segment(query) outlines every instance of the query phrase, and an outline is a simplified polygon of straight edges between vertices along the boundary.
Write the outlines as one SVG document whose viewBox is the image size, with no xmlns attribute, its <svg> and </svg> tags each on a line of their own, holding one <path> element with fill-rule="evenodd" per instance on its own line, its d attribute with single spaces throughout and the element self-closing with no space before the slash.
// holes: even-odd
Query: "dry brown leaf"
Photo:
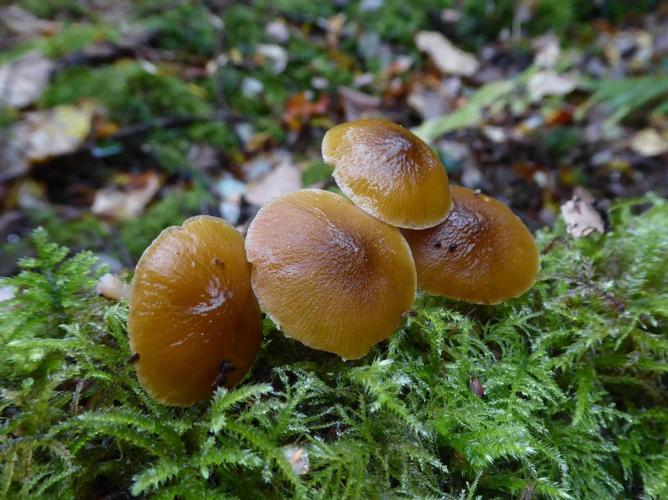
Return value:
<svg viewBox="0 0 668 500">
<path fill-rule="evenodd" d="M 604 222 L 600 215 L 593 207 L 591 202 L 576 195 L 572 199 L 561 205 L 561 213 L 566 223 L 566 229 L 569 234 L 576 238 L 588 236 L 594 232 L 604 233 Z"/>
<path fill-rule="evenodd" d="M 40 51 L 32 51 L 18 59 L 0 66 L 0 105 L 17 108 L 22 108 L 31 104 L 38 98 L 47 85 L 50 77 L 55 67 L 55 63 L 42 55 Z"/>
<path fill-rule="evenodd" d="M 314 116 L 325 114 L 329 107 L 330 100 L 328 94 L 323 94 L 316 100 L 312 100 L 308 92 L 300 92 L 291 96 L 286 103 L 282 119 L 292 131 L 299 131 L 306 122 Z"/>
<path fill-rule="evenodd" d="M 144 174 L 134 176 L 129 180 L 124 187 L 118 186 L 105 188 L 100 190 L 96 193 L 93 205 L 91 207 L 91 212 L 98 215 L 120 219 L 128 219 L 138 217 L 143 211 L 145 207 L 160 189 L 161 183 L 161 177 L 156 173 L 152 172 L 148 172 Z"/>
<path fill-rule="evenodd" d="M 478 60 L 472 55 L 460 49 L 454 45 L 445 37 L 441 33 L 432 31 L 422 31 L 417 33 L 415 40 L 416 45 L 418 49 L 428 54 L 435 65 L 441 73 L 467 76 L 471 76 L 476 73 L 479 67 Z"/>
</svg>

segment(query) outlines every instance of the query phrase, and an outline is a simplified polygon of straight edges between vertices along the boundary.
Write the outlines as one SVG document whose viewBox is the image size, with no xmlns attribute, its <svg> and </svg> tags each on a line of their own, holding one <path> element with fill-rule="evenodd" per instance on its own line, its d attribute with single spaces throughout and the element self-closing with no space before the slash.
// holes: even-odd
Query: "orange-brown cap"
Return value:
<svg viewBox="0 0 668 500">
<path fill-rule="evenodd" d="M 322 152 L 324 160 L 335 167 L 333 175 L 340 188 L 357 206 L 382 221 L 397 227 L 419 229 L 431 227 L 443 221 L 449 212 L 452 204 L 446 171 L 431 148 L 408 130 L 390 121 L 379 119 L 367 119 L 344 123 L 329 130 L 323 139 Z"/>
<path fill-rule="evenodd" d="M 261 313 L 250 285 L 250 267 L 245 257 L 243 238 L 234 228 L 221 219 L 207 216 L 189 218 L 182 226 L 165 229 L 144 252 L 137 266 L 132 285 L 128 326 L 131 346 L 140 383 L 157 400 L 167 405 L 186 406 L 208 397 L 218 385 L 229 387 L 237 383 L 250 368 L 258 351 L 262 333 Z"/>
<path fill-rule="evenodd" d="M 463 187 L 451 186 L 454 204 L 451 213 L 444 222 L 433 228 L 417 231 L 403 230 L 404 234 L 411 247 L 417 268 L 419 288 L 429 293 L 481 304 L 494 304 L 521 295 L 529 289 L 536 280 L 539 269 L 539 255 L 534 239 L 524 224 L 507 206 L 493 199 Z"/>
<path fill-rule="evenodd" d="M 390 336 L 400 324 L 402 315 L 412 307 L 416 289 L 416 271 L 409 248 L 400 231 L 373 218 L 339 195 L 316 189 L 306 189 L 281 196 L 263 207 L 250 225 L 246 240 L 246 251 L 252 266 L 252 286 L 263 309 L 287 335 L 310 347 L 338 354 L 345 359 L 356 359 L 365 355 L 373 345 Z"/>
</svg>

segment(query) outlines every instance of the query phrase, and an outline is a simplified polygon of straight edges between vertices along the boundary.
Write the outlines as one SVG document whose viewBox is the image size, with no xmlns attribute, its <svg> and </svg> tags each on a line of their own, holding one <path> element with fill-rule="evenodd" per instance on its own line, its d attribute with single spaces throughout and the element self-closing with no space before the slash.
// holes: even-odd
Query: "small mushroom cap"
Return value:
<svg viewBox="0 0 668 500">
<path fill-rule="evenodd" d="M 411 246 L 417 269 L 419 288 L 429 293 L 480 304 L 495 304 L 523 294 L 534 284 L 539 270 L 539 254 L 533 237 L 521 220 L 505 205 L 489 197 L 459 186 L 451 186 L 454 205 L 450 214 L 444 222 L 433 228 L 417 231 L 403 230 L 404 235 Z"/>
<path fill-rule="evenodd" d="M 129 332 L 131 349 L 137 358 L 136 367 L 140 384 L 157 400 L 167 405 L 186 406 L 209 397 L 217 385 L 231 386 L 237 383 L 250 368 L 259 348 L 262 332 L 262 319 L 259 307 L 250 287 L 250 267 L 246 260 L 242 235 L 223 220 L 208 215 L 189 218 L 182 226 L 165 229 L 144 252 L 136 268 L 130 297 Z"/>
<path fill-rule="evenodd" d="M 373 345 L 390 336 L 400 324 L 402 315 L 410 309 L 416 292 L 416 273 L 409 247 L 399 230 L 373 218 L 339 195 L 316 189 L 308 189 L 282 195 L 263 207 L 250 225 L 246 240 L 246 251 L 252 266 L 252 286 L 263 309 L 287 335 L 310 347 L 335 353 L 346 359 L 356 359 L 365 355 Z"/>
<path fill-rule="evenodd" d="M 380 119 L 366 119 L 344 123 L 329 130 L 323 139 L 322 150 L 324 161 L 335 166 L 334 177 L 340 188 L 357 206 L 382 221 L 397 227 L 419 229 L 431 227 L 443 221 L 449 212 L 452 204 L 446 171 L 431 148 L 407 129 L 389 121 Z"/>
</svg>

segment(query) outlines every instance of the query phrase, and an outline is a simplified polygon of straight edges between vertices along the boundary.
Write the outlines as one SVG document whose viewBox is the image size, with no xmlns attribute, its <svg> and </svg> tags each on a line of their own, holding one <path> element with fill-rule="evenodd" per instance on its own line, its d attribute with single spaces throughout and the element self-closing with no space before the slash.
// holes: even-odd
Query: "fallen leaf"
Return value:
<svg viewBox="0 0 668 500">
<path fill-rule="evenodd" d="M 376 11 L 382 7 L 384 3 L 384 0 L 361 0 L 359 7 L 359 12 L 372 12 Z"/>
<path fill-rule="evenodd" d="M 296 475 L 303 475 L 309 472 L 310 468 L 310 463 L 307 451 L 303 447 L 289 445 L 282 447 L 283 455 Z"/>
<path fill-rule="evenodd" d="M 55 63 L 42 55 L 40 51 L 32 51 L 18 59 L 0 66 L 0 105 L 18 108 L 26 107 L 35 101 L 41 94 L 47 85 L 50 77 L 55 67 Z"/>
<path fill-rule="evenodd" d="M 347 87 L 341 87 L 337 90 L 342 99 L 342 104 L 344 111 L 346 120 L 349 121 L 364 117 L 368 117 L 378 113 L 378 109 L 381 104 L 381 99 L 376 96 L 369 95 Z"/>
<path fill-rule="evenodd" d="M 187 158 L 189 165 L 193 166 L 196 170 L 203 171 L 212 170 L 220 165 L 218 150 L 206 144 L 193 144 L 188 152 Z"/>
<path fill-rule="evenodd" d="M 39 210 L 44 210 L 48 209 L 48 206 L 46 194 L 46 188 L 44 184 L 35 181 L 29 178 L 25 178 L 15 186 L 14 192 L 15 196 L 16 206 L 24 210 L 30 210 L 34 211 Z"/>
<path fill-rule="evenodd" d="M 553 34 L 546 34 L 548 35 L 541 36 L 532 41 L 532 47 L 536 52 L 534 63 L 537 67 L 544 69 L 550 69 L 554 67 L 558 60 L 560 53 L 559 39 Z"/>
<path fill-rule="evenodd" d="M 26 113 L 23 120 L 12 127 L 12 146 L 19 151 L 32 162 L 40 162 L 52 157 L 73 152 L 79 148 L 91 131 L 92 121 L 96 106 L 92 102 L 87 101 L 78 106 L 65 105 L 56 107 L 51 110 Z"/>
<path fill-rule="evenodd" d="M 505 129 L 501 127 L 493 126 L 483 126 L 482 129 L 483 134 L 491 141 L 497 143 L 503 143 L 507 141 L 508 135 Z"/>
<path fill-rule="evenodd" d="M 485 396 L 485 391 L 484 387 L 478 378 L 471 378 L 469 381 L 469 386 L 472 393 L 477 396 L 481 398 Z"/>
<path fill-rule="evenodd" d="M 22 212 L 15 210 L 6 210 L 0 217 L 0 238 L 3 238 L 11 232 L 13 228 L 20 224 L 23 218 Z M 0 197 L 3 201 L 7 202 L 7 191 L 0 191 Z"/>
<path fill-rule="evenodd" d="M 251 182 L 248 187 L 245 198 L 249 203 L 260 206 L 264 205 L 274 198 L 286 193 L 298 190 L 302 187 L 301 172 L 299 168 L 289 161 L 284 161 L 268 174 L 257 181 Z"/>
<path fill-rule="evenodd" d="M 225 174 L 216 185 L 216 191 L 222 200 L 219 205 L 219 210 L 221 217 L 234 225 L 238 223 L 241 216 L 241 199 L 246 190 L 246 184 L 229 174 Z"/>
<path fill-rule="evenodd" d="M 10 286 L 6 286 L 4 287 L 0 287 L 0 302 L 7 301 L 13 299 L 15 295 L 15 291 L 14 287 Z"/>
<path fill-rule="evenodd" d="M 561 125 L 565 125 L 569 124 L 573 122 L 573 107 L 564 107 L 562 108 L 553 110 L 546 116 L 545 121 L 546 124 L 552 126 Z"/>
<path fill-rule="evenodd" d="M 320 90 L 324 90 L 328 88 L 329 88 L 330 84 L 329 80 L 323 77 L 319 76 L 313 76 L 311 79 L 311 86 L 315 89 Z"/>
<path fill-rule="evenodd" d="M 143 211 L 145 207 L 160 189 L 161 183 L 161 178 L 156 172 L 148 172 L 143 174 L 133 176 L 126 182 L 124 186 L 115 186 L 102 189 L 97 192 L 92 206 L 91 207 L 91 212 L 97 215 L 121 219 L 129 219 L 138 217 Z"/>
<path fill-rule="evenodd" d="M 649 157 L 656 156 L 666 153 L 668 153 L 668 140 L 654 129 L 645 129 L 635 134 L 630 143 L 631 148 L 638 154 Z"/>
<path fill-rule="evenodd" d="M 535 484 L 527 484 L 522 491 L 519 500 L 532 500 L 534 495 L 535 488 Z"/>
<path fill-rule="evenodd" d="M 479 66 L 478 60 L 472 55 L 460 49 L 454 45 L 444 36 L 441 33 L 432 31 L 422 31 L 417 33 L 415 40 L 416 45 L 418 49 L 428 54 L 435 65 L 441 73 L 467 76 L 471 76 L 478 70 Z"/>
<path fill-rule="evenodd" d="M 311 99 L 309 92 L 300 92 L 291 96 L 286 102 L 282 118 L 291 130 L 295 131 L 299 131 L 305 123 L 314 116 L 325 114 L 329 107 L 330 100 L 328 94 L 323 94 L 316 100 Z"/>
<path fill-rule="evenodd" d="M 527 88 L 530 100 L 534 102 L 538 101 L 547 96 L 559 96 L 568 94 L 576 88 L 577 82 L 573 77 L 560 75 L 553 71 L 549 70 L 544 70 L 533 75 L 528 79 Z"/>
<path fill-rule="evenodd" d="M 290 36 L 289 30 L 287 24 L 284 20 L 279 18 L 272 21 L 267 24 L 265 28 L 265 33 L 276 42 L 283 43 L 288 41 Z"/>
<path fill-rule="evenodd" d="M 3 136 L 6 134 L 0 134 L 0 183 L 24 175 L 29 169 L 29 163 L 23 152 L 23 147 L 15 140 L 9 140 L 11 139 Z M 11 129 L 9 133 L 12 137 L 15 130 Z"/>
<path fill-rule="evenodd" d="M 408 96 L 407 102 L 414 110 L 418 112 L 423 120 L 428 120 L 442 116 L 448 113 L 452 109 L 448 101 L 454 97 L 447 88 L 440 84 L 436 85 L 427 85 L 420 82 L 415 85 Z"/>
<path fill-rule="evenodd" d="M 118 124 L 110 120 L 103 116 L 96 114 L 93 119 L 93 134 L 96 139 L 106 139 L 111 137 L 115 135 L 119 132 L 120 128 Z"/>
<path fill-rule="evenodd" d="M 324 21 L 324 27 L 326 31 L 326 36 L 327 46 L 331 49 L 336 49 L 339 43 L 339 39 L 345 24 L 346 18 L 343 13 L 339 13 L 323 21 Z"/>
<path fill-rule="evenodd" d="M 257 54 L 260 58 L 270 63 L 271 69 L 274 74 L 280 74 L 286 69 L 288 62 L 288 53 L 286 49 L 278 45 L 272 44 L 259 44 L 257 47 Z"/>
<path fill-rule="evenodd" d="M 623 64 L 628 70 L 637 71 L 646 68 L 652 59 L 654 47 L 653 46 L 654 41 L 652 37 L 647 31 L 635 30 L 623 31 L 613 34 L 604 33 L 600 36 L 599 43 L 611 67 L 616 67 Z"/>
<path fill-rule="evenodd" d="M 397 76 L 404 75 L 410 68 L 414 62 L 412 57 L 405 55 L 401 55 L 396 57 L 388 66 L 384 68 L 381 74 L 381 80 L 388 80 Z"/>
<path fill-rule="evenodd" d="M 460 21 L 462 16 L 460 11 L 456 9 L 450 8 L 446 8 L 441 11 L 440 17 L 443 22 L 448 23 L 456 23 Z"/>
<path fill-rule="evenodd" d="M 244 96 L 248 98 L 254 98 L 258 96 L 262 93 L 264 89 L 264 85 L 260 80 L 250 77 L 245 77 L 242 81 L 241 89 Z"/>
<path fill-rule="evenodd" d="M 274 160 L 276 156 L 273 151 L 271 154 L 258 156 L 242 165 L 243 179 L 247 182 L 251 182 L 259 179 L 269 173 L 275 165 L 276 165 L 280 162 Z"/>
<path fill-rule="evenodd" d="M 255 134 L 255 130 L 253 126 L 249 123 L 245 122 L 241 122 L 234 125 L 234 129 L 236 134 L 244 146 L 247 145 Z"/>
<path fill-rule="evenodd" d="M 353 80 L 352 86 L 356 88 L 364 87 L 370 85 L 374 82 L 375 78 L 374 74 L 367 72 L 355 76 Z"/>
<path fill-rule="evenodd" d="M 97 294 L 116 300 L 127 299 L 130 297 L 131 286 L 124 282 L 116 276 L 110 273 L 107 273 L 101 276 L 96 286 L 96 290 Z"/>
<path fill-rule="evenodd" d="M 231 224 L 234 225 L 238 224 L 241 217 L 241 200 L 222 200 L 219 205 L 219 212 L 221 217 Z"/>
<path fill-rule="evenodd" d="M 604 233 L 604 222 L 600 215 L 593 207 L 591 201 L 583 199 L 582 197 L 576 195 L 572 199 L 561 205 L 561 213 L 566 223 L 566 229 L 569 234 L 576 238 L 588 236 L 594 232 Z"/>
<path fill-rule="evenodd" d="M 37 34 L 44 35 L 53 35 L 60 30 L 61 24 L 57 22 L 41 19 L 35 16 L 26 10 L 16 5 L 13 5 L 0 9 L 0 18 L 2 22 L 9 30 L 18 35 L 29 37 L 33 37 Z"/>
</svg>

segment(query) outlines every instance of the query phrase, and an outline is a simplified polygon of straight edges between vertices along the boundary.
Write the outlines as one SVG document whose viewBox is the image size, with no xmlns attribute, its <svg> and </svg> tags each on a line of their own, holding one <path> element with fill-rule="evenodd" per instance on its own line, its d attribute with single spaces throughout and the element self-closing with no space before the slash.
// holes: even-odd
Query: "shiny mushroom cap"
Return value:
<svg viewBox="0 0 668 500">
<path fill-rule="evenodd" d="M 208 216 L 198 216 L 188 219 L 182 226 L 165 229 L 145 251 L 138 263 L 132 285 L 128 326 L 131 347 L 140 383 L 155 399 L 167 405 L 186 406 L 207 398 L 218 385 L 229 387 L 237 383 L 250 368 L 258 351 L 262 333 L 262 316 L 250 285 L 250 267 L 246 260 L 242 236 L 231 226 L 220 219 Z"/>
<path fill-rule="evenodd" d="M 416 271 L 409 248 L 400 231 L 373 218 L 339 195 L 321 190 L 307 189 L 283 195 L 263 207 L 250 225 L 246 240 L 247 255 L 252 267 L 252 286 L 263 309 L 287 335 L 312 348 L 335 353 L 346 359 L 356 359 L 365 355 L 373 345 L 390 336 L 400 324 L 402 316 L 412 307 L 416 289 Z"/>
<path fill-rule="evenodd" d="M 411 246 L 417 269 L 419 287 L 426 292 L 474 303 L 493 304 L 521 295 L 529 289 L 536 280 L 539 269 L 539 255 L 534 239 L 524 224 L 507 206 L 489 197 L 459 186 L 450 186 L 454 202 L 452 212 L 444 222 L 433 228 L 417 231 L 403 230 L 404 235 Z"/>
<path fill-rule="evenodd" d="M 449 212 L 452 204 L 446 171 L 431 148 L 408 130 L 390 121 L 379 119 L 369 119 L 347 122 L 330 129 L 325 135 L 322 146 L 323 159 L 335 167 L 333 175 L 340 188 L 357 206 L 382 221 L 397 227 L 419 229 L 431 227 L 443 221 Z"/>
</svg>

